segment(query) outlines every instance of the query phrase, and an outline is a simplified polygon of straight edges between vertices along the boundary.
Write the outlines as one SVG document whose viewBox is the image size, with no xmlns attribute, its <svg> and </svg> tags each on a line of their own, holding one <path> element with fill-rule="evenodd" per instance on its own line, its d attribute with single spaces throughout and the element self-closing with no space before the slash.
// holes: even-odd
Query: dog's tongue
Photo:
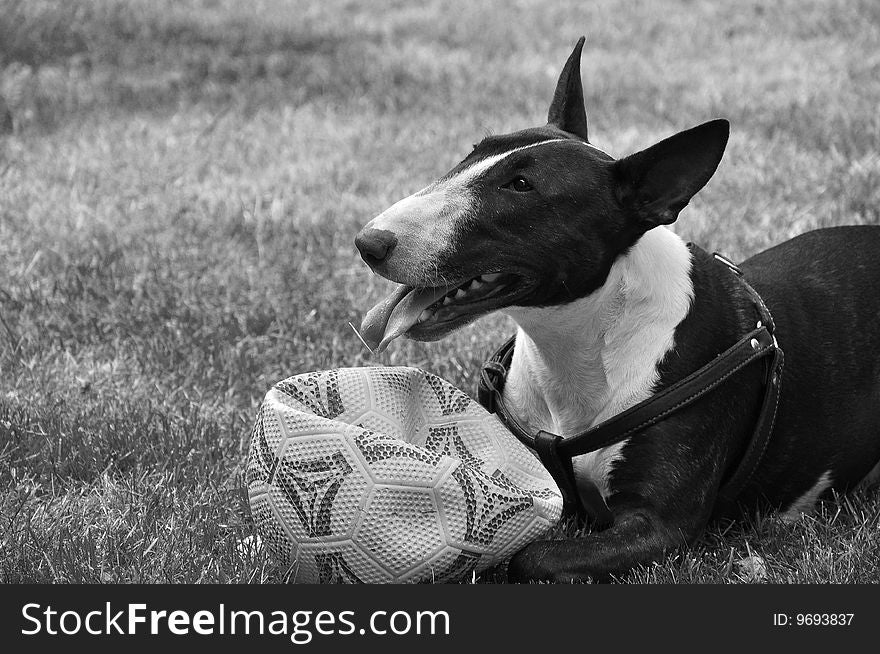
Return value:
<svg viewBox="0 0 880 654">
<path fill-rule="evenodd" d="M 370 309 L 361 323 L 361 336 L 369 347 L 378 353 L 384 350 L 390 342 L 410 329 L 417 321 L 422 312 L 447 292 L 447 288 L 417 288 L 401 285 L 390 294 L 390 295 Z"/>
</svg>

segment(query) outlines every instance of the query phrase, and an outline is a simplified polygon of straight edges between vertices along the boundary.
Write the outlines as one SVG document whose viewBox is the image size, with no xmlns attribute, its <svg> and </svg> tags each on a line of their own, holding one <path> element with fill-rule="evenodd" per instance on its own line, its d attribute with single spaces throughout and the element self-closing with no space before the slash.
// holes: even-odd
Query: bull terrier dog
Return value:
<svg viewBox="0 0 880 654">
<path fill-rule="evenodd" d="M 370 269 L 400 286 L 366 315 L 361 330 L 366 342 L 381 350 L 399 335 L 423 341 L 436 340 L 488 313 L 503 310 L 519 327 L 504 353 L 501 382 L 492 386 L 509 423 L 544 444 L 550 464 L 573 436 L 596 429 L 658 398 L 665 402 L 657 414 L 567 460 L 576 492 L 572 495 L 598 525 L 581 537 L 533 542 L 514 556 L 507 569 L 510 581 L 601 579 L 659 559 L 672 548 L 695 541 L 718 511 L 721 496 L 733 476 L 740 481 L 734 499 L 739 511 L 768 504 L 791 516 L 807 510 L 829 489 L 845 490 L 878 477 L 880 451 L 880 226 L 835 227 L 808 232 L 758 254 L 737 266 L 684 241 L 667 228 L 714 174 L 728 142 L 729 122 L 717 119 L 681 132 L 619 161 L 589 142 L 580 71 L 582 37 L 561 72 L 546 125 L 484 138 L 452 171 L 373 218 L 356 237 L 357 248 Z M 748 350 L 773 355 L 751 365 Z M 722 355 L 733 350 L 745 352 L 736 362 Z M 717 362 L 727 362 L 723 372 L 713 374 Z"/>
</svg>

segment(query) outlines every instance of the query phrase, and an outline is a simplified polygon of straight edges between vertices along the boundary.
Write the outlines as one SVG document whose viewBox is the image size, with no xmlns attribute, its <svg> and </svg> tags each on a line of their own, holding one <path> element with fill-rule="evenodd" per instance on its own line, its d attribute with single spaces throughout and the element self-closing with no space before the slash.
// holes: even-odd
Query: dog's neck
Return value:
<svg viewBox="0 0 880 654">
<path fill-rule="evenodd" d="M 657 365 L 674 345 L 675 328 L 686 316 L 693 298 L 690 251 L 681 239 L 668 229 L 660 227 L 648 232 L 614 263 L 604 285 L 588 296 L 565 305 L 546 308 L 512 308 L 506 311 L 518 324 L 515 349 L 504 391 L 506 403 L 531 431 L 543 430 L 564 436 L 570 436 L 614 415 L 650 396 L 658 380 Z"/>
</svg>

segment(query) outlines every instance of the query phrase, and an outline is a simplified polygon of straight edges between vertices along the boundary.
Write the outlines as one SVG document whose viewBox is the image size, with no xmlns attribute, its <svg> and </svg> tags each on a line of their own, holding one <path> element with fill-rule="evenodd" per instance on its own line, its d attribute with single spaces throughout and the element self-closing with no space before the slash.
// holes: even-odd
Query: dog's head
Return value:
<svg viewBox="0 0 880 654">
<path fill-rule="evenodd" d="M 368 344 L 381 350 L 401 333 L 418 340 L 435 340 L 480 316 L 507 307 L 552 306 L 586 296 L 604 283 L 613 262 L 649 229 L 672 222 L 715 171 L 726 145 L 729 129 L 727 121 L 718 119 L 675 135 L 639 153 L 617 160 L 589 143 L 580 72 L 581 37 L 563 68 L 550 108 L 547 125 L 483 139 L 456 167 L 425 188 L 398 202 L 368 223 L 356 237 L 356 245 L 365 261 L 375 272 L 402 285 L 366 315 L 361 331 Z"/>
</svg>

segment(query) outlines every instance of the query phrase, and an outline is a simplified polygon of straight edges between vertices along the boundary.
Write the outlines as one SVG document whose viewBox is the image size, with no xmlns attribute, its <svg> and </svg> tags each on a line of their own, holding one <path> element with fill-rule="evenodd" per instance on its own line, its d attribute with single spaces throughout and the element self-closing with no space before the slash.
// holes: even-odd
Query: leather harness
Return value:
<svg viewBox="0 0 880 654">
<path fill-rule="evenodd" d="M 772 434 L 779 398 L 784 357 L 774 334 L 775 323 L 762 298 L 743 277 L 743 271 L 723 255 L 714 252 L 714 257 L 734 273 L 750 296 L 759 317 L 756 327 L 728 349 L 690 375 L 624 411 L 574 436 L 564 437 L 541 430 L 532 436 L 505 405 L 502 394 L 513 353 L 515 336 L 503 344 L 482 367 L 477 398 L 487 410 L 494 413 L 519 440 L 535 451 L 560 488 L 566 510 L 588 518 L 598 527 L 610 526 L 613 516 L 597 487 L 589 483 L 576 483 L 572 461 L 573 457 L 593 452 L 625 440 L 693 403 L 729 380 L 739 371 L 757 361 L 764 361 L 764 396 L 752 437 L 741 459 L 726 478 L 718 492 L 714 515 L 730 515 L 739 496 L 751 479 L 762 459 Z"/>
</svg>

